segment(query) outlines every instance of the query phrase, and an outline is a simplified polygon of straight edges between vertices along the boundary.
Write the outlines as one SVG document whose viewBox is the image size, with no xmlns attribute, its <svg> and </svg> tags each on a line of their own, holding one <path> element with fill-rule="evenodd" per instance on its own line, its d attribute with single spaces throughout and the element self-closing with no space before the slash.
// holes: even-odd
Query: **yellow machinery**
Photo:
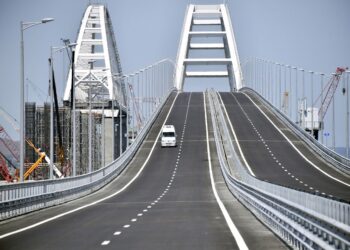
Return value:
<svg viewBox="0 0 350 250">
<path fill-rule="evenodd" d="M 30 140 L 26 139 L 26 141 L 28 144 L 28 145 L 32 147 L 36 153 L 40 156 L 38 160 L 26 171 L 24 175 L 24 179 L 26 180 L 29 176 L 39 165 L 45 157 L 47 155 L 43 152 L 39 152 L 41 151 L 34 146 L 34 145 Z"/>
<path fill-rule="evenodd" d="M 30 174 L 37 168 L 44 158 L 48 164 L 50 164 L 50 160 L 48 156 L 47 156 L 45 152 L 41 152 L 39 148 L 38 150 L 30 140 L 26 139 L 26 141 L 28 144 L 28 145 L 32 147 L 39 156 L 39 159 L 28 169 L 24 175 L 24 179 L 27 179 Z M 53 170 L 58 178 L 64 178 L 63 174 L 61 173 L 55 165 L 53 165 Z"/>
</svg>

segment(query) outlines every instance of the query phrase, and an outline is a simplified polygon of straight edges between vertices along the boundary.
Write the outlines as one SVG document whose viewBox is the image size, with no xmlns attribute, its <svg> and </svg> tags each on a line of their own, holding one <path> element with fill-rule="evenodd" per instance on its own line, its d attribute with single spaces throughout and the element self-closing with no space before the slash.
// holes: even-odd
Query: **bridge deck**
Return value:
<svg viewBox="0 0 350 250">
<path fill-rule="evenodd" d="M 275 118 L 271 117 L 277 125 L 289 138 L 296 146 L 314 165 L 334 178 L 332 179 L 314 167 L 301 156 L 297 152 L 249 99 L 244 93 L 222 93 L 221 95 L 239 142 L 246 159 L 252 170 L 259 179 L 309 192 L 316 192 L 348 201 L 350 201 L 350 189 L 349 185 L 350 181 L 349 177 L 343 175 L 330 167 L 322 160 L 305 147 L 303 143 Z M 340 183 L 345 182 L 347 185 Z"/>
<path fill-rule="evenodd" d="M 228 227 L 213 194 L 209 177 L 203 94 L 199 93 L 181 93 L 178 97 L 166 124 L 174 124 L 177 131 L 179 144 L 177 148 L 161 148 L 158 142 L 146 166 L 137 179 L 125 190 L 119 194 L 102 202 L 31 229 L 0 240 L 1 249 L 23 249 L 29 246 L 34 249 L 95 249 L 100 247 L 117 249 L 238 249 L 237 244 Z M 150 131 L 148 136 L 131 164 L 122 175 L 102 190 L 85 198 L 59 206 L 23 216 L 4 224 L 0 228 L 0 234 L 19 228 L 73 209 L 111 194 L 121 189 L 139 171 L 150 151 L 164 120 L 172 100 L 172 96 Z M 254 216 L 235 200 L 226 188 L 216 161 L 215 146 L 211 142 L 214 172 L 216 179 L 216 186 L 223 201 L 233 220 L 250 249 L 280 249 L 286 246 L 254 217 Z M 102 246 L 103 241 L 108 245 Z"/>
</svg>

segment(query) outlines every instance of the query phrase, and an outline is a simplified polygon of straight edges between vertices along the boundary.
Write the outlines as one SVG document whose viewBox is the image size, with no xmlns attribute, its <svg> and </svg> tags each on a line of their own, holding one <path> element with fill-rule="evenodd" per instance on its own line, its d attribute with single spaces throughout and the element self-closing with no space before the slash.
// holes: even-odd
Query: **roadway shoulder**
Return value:
<svg viewBox="0 0 350 250">
<path fill-rule="evenodd" d="M 221 171 L 215 144 L 211 119 L 208 119 L 208 125 L 209 141 L 213 174 L 216 188 L 219 196 L 226 208 L 233 222 L 236 226 L 246 243 L 249 249 L 289 249 L 289 247 L 276 235 L 270 230 L 252 213 L 243 205 L 238 201 L 228 188 Z"/>
</svg>

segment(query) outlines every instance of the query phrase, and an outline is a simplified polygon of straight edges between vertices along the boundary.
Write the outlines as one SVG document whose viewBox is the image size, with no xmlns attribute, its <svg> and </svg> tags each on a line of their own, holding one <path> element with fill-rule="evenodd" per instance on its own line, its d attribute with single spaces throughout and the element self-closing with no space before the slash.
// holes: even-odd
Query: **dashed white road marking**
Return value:
<svg viewBox="0 0 350 250">
<path fill-rule="evenodd" d="M 130 226 L 131 225 L 127 224 L 122 227 L 124 228 L 129 228 Z"/>
<path fill-rule="evenodd" d="M 103 246 L 110 244 L 109 243 L 111 242 L 107 240 L 104 241 L 100 244 Z"/>
<path fill-rule="evenodd" d="M 136 222 L 137 220 L 138 219 L 135 218 L 131 219 L 131 222 Z"/>
<path fill-rule="evenodd" d="M 266 118 L 275 128 L 287 141 L 302 158 L 312 166 L 319 171 L 328 177 L 336 181 L 349 187 L 350 187 L 350 183 L 347 183 L 341 180 L 340 180 L 321 169 L 317 166 L 304 155 L 291 141 L 273 122 L 272 121 L 251 98 L 247 94 L 243 93 L 255 106 Z"/>
<path fill-rule="evenodd" d="M 119 235 L 123 232 L 119 231 L 116 231 L 116 233 L 115 231 L 113 235 Z"/>
<path fill-rule="evenodd" d="M 160 130 L 156 138 L 148 156 L 142 166 L 133 178 L 123 187 L 114 193 L 98 200 L 93 202 L 76 208 L 49 218 L 30 225 L 31 226 L 24 227 L 11 232 L 0 235 L 0 239 L 28 230 L 51 221 L 55 220 L 64 216 L 78 211 L 88 207 L 92 206 L 115 196 L 122 192 L 126 189 L 139 177 L 141 173 L 144 169 L 148 162 L 153 152 L 155 147 L 158 143 L 161 132 L 161 130 Z M 180 93 L 177 93 L 174 99 L 162 126 L 164 126 L 171 112 L 179 94 Z"/>
</svg>

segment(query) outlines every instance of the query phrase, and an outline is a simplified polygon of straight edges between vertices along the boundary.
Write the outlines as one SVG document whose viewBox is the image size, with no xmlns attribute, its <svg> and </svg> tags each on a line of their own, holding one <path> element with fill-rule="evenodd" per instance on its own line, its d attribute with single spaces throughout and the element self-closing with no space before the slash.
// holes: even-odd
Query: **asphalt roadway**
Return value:
<svg viewBox="0 0 350 250">
<path fill-rule="evenodd" d="M 243 153 L 249 165 L 256 177 L 262 180 L 289 187 L 305 191 L 338 198 L 350 202 L 350 178 L 336 170 L 315 154 L 297 137 L 271 113 L 260 104 L 258 100 L 243 93 L 221 93 L 221 97 Z M 305 157 L 301 156 L 271 123 L 257 107 L 259 106 L 276 125 Z M 256 107 L 252 101 L 257 103 Z"/>
<path fill-rule="evenodd" d="M 122 174 L 100 191 L 86 197 L 54 207 L 31 213 L 0 223 L 0 249 L 150 249 L 244 249 L 230 229 L 214 195 L 210 180 L 207 145 L 204 100 L 203 93 L 174 93 L 164 107 L 134 159 Z M 214 180 L 219 196 L 246 244 L 249 249 L 283 249 L 287 246 L 262 224 L 234 198 L 225 185 L 217 161 L 211 126 L 209 122 L 208 129 Z M 152 148 L 165 119 L 167 124 L 172 124 L 176 127 L 178 144 L 177 148 L 161 148 L 159 140 Z M 26 228 L 21 232 L 2 238 L 3 234 Z M 174 99 L 175 103 L 166 121 L 167 114 Z M 41 222 L 46 222 L 32 228 L 25 227 Z M 71 211 L 84 205 L 88 207 L 77 211 Z M 103 198 L 116 192 L 119 193 L 108 199 Z M 104 199 L 93 205 L 87 205 L 99 199 Z M 125 190 L 118 192 L 126 186 Z"/>
</svg>

